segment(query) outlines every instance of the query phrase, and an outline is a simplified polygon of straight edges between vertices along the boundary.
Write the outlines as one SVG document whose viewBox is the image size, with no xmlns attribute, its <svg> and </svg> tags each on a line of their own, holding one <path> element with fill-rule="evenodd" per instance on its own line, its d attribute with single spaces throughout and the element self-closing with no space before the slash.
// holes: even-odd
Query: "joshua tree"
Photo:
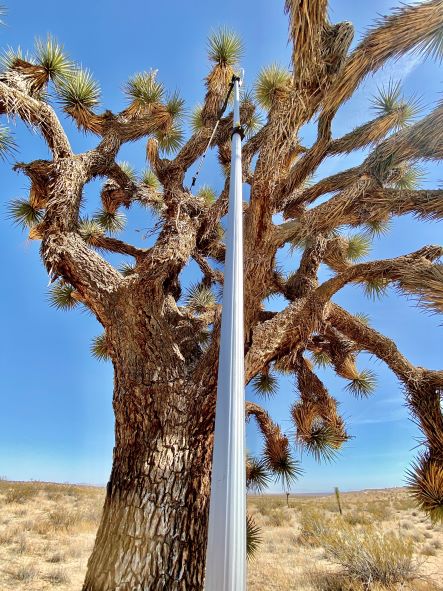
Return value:
<svg viewBox="0 0 443 591">
<path fill-rule="evenodd" d="M 224 114 L 212 143 L 227 179 L 219 196 L 207 188 L 194 193 L 185 183 L 186 172 L 193 171 L 209 140 L 240 56 L 241 44 L 235 35 L 223 29 L 209 39 L 211 70 L 207 76 L 204 102 L 192 115 L 192 132 L 185 142 L 180 122 L 184 104 L 178 94 L 167 94 L 154 71 L 137 74 L 126 83 L 127 106 L 120 112 L 98 112 L 99 87 L 88 72 L 73 65 L 52 38 L 37 44 L 34 56 L 7 51 L 0 81 L 0 113 L 18 117 L 44 136 L 52 158 L 14 165 L 30 179 L 29 200 L 11 203 L 11 214 L 27 228 L 31 239 L 41 240 L 41 258 L 53 282 L 52 300 L 59 308 L 88 307 L 105 329 L 92 347 L 96 355 L 113 360 L 114 372 L 115 449 L 103 514 L 83 590 L 199 589 L 203 586 L 221 306 L 216 295 L 223 283 L 224 247 L 221 222 L 227 208 L 231 114 Z M 286 0 L 293 63 L 289 70 L 273 65 L 262 70 L 253 92 L 243 96 L 242 117 L 248 135 L 244 142 L 244 182 L 250 185 L 250 200 L 244 205 L 245 355 L 245 379 L 266 395 L 276 390 L 276 372 L 294 373 L 300 396 L 291 409 L 296 441 L 319 458 L 330 457 L 349 437 L 335 402 L 308 359 L 330 364 L 355 396 L 367 396 L 373 384 L 372 373 L 356 370 L 356 355 L 366 350 L 385 362 L 402 383 L 409 406 L 424 435 L 423 451 L 410 471 L 411 488 L 422 508 L 435 519 L 443 516 L 443 421 L 440 403 L 443 373 L 415 366 L 396 348 L 396 344 L 330 300 L 335 293 L 348 284 L 360 284 L 372 295 L 393 284 L 401 293 L 417 295 L 422 305 L 440 311 L 443 306 L 443 268 L 437 261 L 443 251 L 440 246 L 428 246 L 396 258 L 356 263 L 367 250 L 371 235 L 384 229 L 390 217 L 411 213 L 424 220 L 443 217 L 443 191 L 413 189 L 415 162 L 443 158 L 443 107 L 439 104 L 429 115 L 411 124 L 414 110 L 394 84 L 375 99 L 376 117 L 343 137 L 332 138 L 331 123 L 339 107 L 348 100 L 364 78 L 389 60 L 413 50 L 437 54 L 443 49 L 443 0 L 402 7 L 381 20 L 351 52 L 352 24 L 332 24 L 327 17 L 327 0 Z M 247 403 L 246 416 L 256 420 L 264 438 L 264 457 L 246 462 L 250 485 L 264 486 L 272 472 L 289 481 L 299 469 L 290 452 L 290 441 L 257 403 Z M 122 211 L 137 202 L 155 212 L 157 238 L 151 249 L 131 245 L 112 236 L 122 227 Z M 97 136 L 97 148 L 75 155 L 46 91 L 48 86 L 58 95 L 58 103 L 82 131 Z M 309 180 L 322 161 L 331 154 L 344 154 L 363 147 L 372 147 L 362 164 L 310 185 Z M 140 177 L 115 160 L 122 144 L 146 138 L 147 172 Z M 102 209 L 90 218 L 81 215 L 84 185 L 99 177 L 105 179 L 101 193 Z M 276 251 L 288 243 L 302 249 L 300 264 L 292 274 L 284 277 L 276 266 Z M 192 258 L 201 268 L 201 282 L 181 296 L 180 272 Z M 309 149 L 299 144 L 299 129 L 318 116 L 318 137 Z M 264 300 L 276 292 L 286 297 L 287 307 L 279 312 L 265 309 Z M 117 270 L 108 260 L 107 253 L 122 253 L 132 262 Z M 333 277 L 320 284 L 317 271 L 323 262 L 333 270 Z M 4 152 L 14 147 L 6 128 L 2 128 L 0 140 Z M 362 230 L 352 238 L 343 233 L 344 227 Z M 258 110 L 266 112 L 266 120 L 257 128 Z M 328 194 L 329 198 L 317 206 L 314 201 Z"/>
</svg>

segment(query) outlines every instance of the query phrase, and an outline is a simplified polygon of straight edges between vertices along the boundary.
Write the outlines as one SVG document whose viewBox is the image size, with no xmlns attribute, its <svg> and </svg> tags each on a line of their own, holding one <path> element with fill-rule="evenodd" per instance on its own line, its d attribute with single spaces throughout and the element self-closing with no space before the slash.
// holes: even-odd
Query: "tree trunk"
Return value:
<svg viewBox="0 0 443 591">
<path fill-rule="evenodd" d="M 203 590 L 208 513 L 212 448 L 211 429 L 203 434 L 198 426 L 202 424 L 196 405 L 197 389 L 180 379 L 161 384 L 151 368 L 140 367 L 140 360 L 125 367 L 116 367 L 115 376 L 114 407 L 116 422 L 116 440 L 111 477 L 108 484 L 105 505 L 93 552 L 89 560 L 83 591 L 134 591 Z M 175 373 L 173 368 L 168 368 L 162 375 Z"/>
</svg>

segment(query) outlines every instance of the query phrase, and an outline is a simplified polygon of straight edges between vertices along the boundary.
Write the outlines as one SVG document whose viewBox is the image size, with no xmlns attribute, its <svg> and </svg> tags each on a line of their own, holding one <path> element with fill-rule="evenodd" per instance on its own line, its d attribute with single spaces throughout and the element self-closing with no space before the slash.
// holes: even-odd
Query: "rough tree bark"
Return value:
<svg viewBox="0 0 443 591">
<path fill-rule="evenodd" d="M 38 48 L 35 64 L 11 53 L 0 76 L 0 114 L 16 116 L 42 132 L 53 158 L 15 165 L 30 181 L 29 200 L 12 202 L 11 214 L 30 230 L 30 238 L 40 240 L 42 261 L 54 282 L 52 302 L 62 309 L 82 304 L 92 311 L 106 332 L 93 345 L 97 356 L 111 358 L 114 368 L 115 443 L 113 465 L 102 518 L 85 579 L 83 591 L 203 590 L 221 308 L 214 293 L 223 283 L 224 248 L 220 223 L 227 210 L 231 113 L 222 118 L 212 144 L 228 178 L 219 196 L 206 189 L 194 194 L 184 183 L 185 175 L 202 155 L 219 115 L 239 54 L 240 44 L 234 35 L 222 32 L 212 37 L 209 48 L 213 66 L 206 80 L 206 94 L 202 108 L 194 114 L 192 135 L 179 150 L 181 101 L 175 94 L 168 97 L 153 71 L 134 76 L 124 89 L 130 104 L 119 113 L 95 113 L 99 89 L 87 73 L 73 67 L 52 38 Z M 342 103 L 349 98 L 365 76 L 381 67 L 388 59 L 415 49 L 435 51 L 443 28 L 443 0 L 432 0 L 398 10 L 378 23 L 352 52 L 348 52 L 354 31 L 350 23 L 330 24 L 326 0 L 286 0 L 294 69 L 264 69 L 257 82 L 255 95 L 268 120 L 259 130 L 254 129 L 256 103 L 248 94 L 242 102 L 241 115 L 251 137 L 244 143 L 244 182 L 251 184 L 250 202 L 244 205 L 245 275 L 245 381 L 263 393 L 275 391 L 275 372 L 293 372 L 300 396 L 291 409 L 297 443 L 319 458 L 330 458 L 349 437 L 335 401 L 317 375 L 308 358 L 326 360 L 356 395 L 368 395 L 372 379 L 354 363 L 359 352 L 369 351 L 387 364 L 405 389 L 407 403 L 425 435 L 424 449 L 410 475 L 412 491 L 421 507 L 435 519 L 443 516 L 443 424 L 441 408 L 443 373 L 414 366 L 399 352 L 394 342 L 331 302 L 333 295 L 347 284 L 360 284 L 377 293 L 390 284 L 403 293 L 417 295 L 424 306 L 443 310 L 443 268 L 438 262 L 443 250 L 432 245 L 398 258 L 354 264 L 366 247 L 368 231 L 382 227 L 390 217 L 412 213 L 421 218 L 435 220 L 443 216 L 441 191 L 416 191 L 406 184 L 411 162 L 443 158 L 443 108 L 439 106 L 416 124 L 410 124 L 411 109 L 396 90 L 378 100 L 377 117 L 341 138 L 332 138 L 332 119 Z M 249 484 L 261 487 L 271 473 L 288 480 L 298 473 L 288 439 L 259 405 L 247 403 L 246 415 L 255 419 L 264 439 L 263 458 L 246 460 Z M 119 212 L 137 202 L 156 212 L 158 237 L 151 249 L 128 244 L 111 236 L 120 223 Z M 81 129 L 99 137 L 97 147 L 83 154 L 74 154 L 56 113 L 41 92 L 53 83 L 63 109 Z M 374 148 L 360 165 L 308 186 L 307 181 L 327 156 L 365 147 Z M 146 153 L 150 169 L 140 180 L 115 161 L 121 145 L 147 137 Z M 92 218 L 81 217 L 80 208 L 86 183 L 100 177 L 106 178 L 101 192 L 102 210 Z M 283 276 L 276 265 L 277 250 L 290 243 L 303 249 L 299 265 L 290 276 Z M 192 258 L 200 266 L 201 282 L 183 298 L 179 273 Z M 316 115 L 319 119 L 317 140 L 309 150 L 299 144 L 299 129 Z M 264 310 L 265 299 L 279 293 L 289 302 L 282 311 Z M 118 270 L 106 259 L 108 253 L 119 253 L 134 259 L 131 266 Z M 365 228 L 365 240 L 346 237 L 340 227 Z M 335 275 L 321 285 L 318 274 L 320 264 L 328 265 Z M 7 145 L 4 127 L 0 128 L 0 149 Z M 174 157 L 166 158 L 164 148 L 179 149 Z M 287 220 L 277 225 L 274 214 L 282 213 Z M 313 203 L 327 193 L 333 195 L 320 205 Z"/>
</svg>

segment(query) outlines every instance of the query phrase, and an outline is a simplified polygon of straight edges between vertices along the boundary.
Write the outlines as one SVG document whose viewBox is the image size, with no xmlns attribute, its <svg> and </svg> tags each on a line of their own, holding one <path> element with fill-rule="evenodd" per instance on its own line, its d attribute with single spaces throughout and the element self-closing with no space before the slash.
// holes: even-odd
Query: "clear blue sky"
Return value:
<svg viewBox="0 0 443 591">
<path fill-rule="evenodd" d="M 2 336 L 0 342 L 0 474 L 12 479 L 34 479 L 105 484 L 110 471 L 113 441 L 112 388 L 112 365 L 96 362 L 89 354 L 90 339 L 102 331 L 93 316 L 77 310 L 66 314 L 50 308 L 47 302 L 47 277 L 38 258 L 39 243 L 31 242 L 7 218 L 7 201 L 26 196 L 26 178 L 11 171 L 9 164 L 1 163 L 1 251 L 4 284 L 1 293 Z M 91 69 L 102 88 L 103 107 L 120 110 L 124 105 L 122 86 L 134 72 L 159 68 L 159 78 L 170 90 L 179 89 L 190 109 L 203 98 L 202 81 L 208 70 L 205 48 L 207 33 L 220 25 L 228 25 L 242 35 L 245 47 L 243 65 L 250 86 L 261 67 L 275 61 L 289 65 L 290 48 L 287 44 L 287 23 L 282 4 L 261 0 L 213 2 L 145 2 L 141 0 L 66 3 L 53 0 L 9 2 L 6 27 L 0 30 L 1 45 L 32 49 L 35 37 L 53 33 L 72 58 Z M 336 463 L 320 466 L 307 456 L 303 456 L 304 475 L 294 489 L 300 491 L 324 491 L 338 485 L 342 490 L 401 485 L 408 465 L 415 452 L 419 432 L 409 418 L 398 382 L 380 361 L 361 354 L 358 365 L 374 369 L 378 376 L 378 389 L 369 400 L 354 400 L 344 390 L 345 382 L 327 371 L 323 376 L 332 394 L 338 398 L 354 439 L 346 444 Z M 418 310 L 413 301 L 401 298 L 393 291 L 379 302 L 368 301 L 356 287 L 343 290 L 335 299 L 353 312 L 369 312 L 374 327 L 396 340 L 402 352 L 415 364 L 436 368 L 441 364 L 441 336 L 438 318 Z M 423 112 L 429 111 L 439 98 L 441 71 L 436 63 L 408 55 L 367 80 L 351 101 L 340 110 L 333 131 L 337 137 L 370 118 L 369 99 L 378 86 L 392 78 L 403 82 L 405 94 L 422 96 Z M 410 216 L 394 220 L 389 236 L 376 240 L 370 258 L 393 257 L 442 240 L 438 224 L 413 221 Z M 385 13 L 394 3 L 378 0 L 371 3 L 331 0 L 331 20 L 352 20 L 356 29 L 356 40 L 379 13 Z M 289 407 L 297 397 L 292 380 L 284 378 L 277 398 L 264 404 L 290 434 Z M 19 148 L 18 160 L 27 161 L 48 156 L 40 137 L 18 124 L 13 128 Z M 343 158 L 330 158 L 320 167 L 322 176 L 359 164 L 365 153 L 357 153 Z M 134 231 L 150 224 L 147 215 L 140 208 L 131 213 L 124 238 L 143 243 L 142 233 Z M 119 159 L 130 161 L 139 172 L 145 167 L 143 142 L 122 148 Z M 79 134 L 62 115 L 75 150 L 82 151 L 94 145 L 97 139 Z M 201 174 L 202 181 L 220 189 L 222 181 L 217 167 L 211 159 Z M 436 164 L 426 167 L 427 175 L 423 187 L 437 187 L 443 174 Z M 262 443 L 253 424 L 248 427 L 248 449 L 258 451 Z M 286 270 L 296 269 L 297 257 L 284 250 L 279 259 Z M 98 207 L 97 182 L 87 188 L 91 212 Z M 301 132 L 306 145 L 313 140 L 313 125 L 309 125 Z M 192 266 L 184 271 L 184 282 L 196 280 L 196 270 Z M 275 299 L 270 305 L 280 307 L 284 304 Z"/>
</svg>

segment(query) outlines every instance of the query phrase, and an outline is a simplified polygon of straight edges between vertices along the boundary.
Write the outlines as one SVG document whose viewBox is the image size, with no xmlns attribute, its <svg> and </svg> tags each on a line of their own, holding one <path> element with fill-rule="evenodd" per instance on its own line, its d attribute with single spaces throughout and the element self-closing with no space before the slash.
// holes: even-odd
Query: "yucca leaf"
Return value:
<svg viewBox="0 0 443 591">
<path fill-rule="evenodd" d="M 262 541 L 261 529 L 255 522 L 252 516 L 248 514 L 246 518 L 246 546 L 247 558 L 250 559 L 256 554 L 258 548 Z"/>
<path fill-rule="evenodd" d="M 121 161 L 117 163 L 119 166 L 132 182 L 136 182 L 137 180 L 137 176 L 135 171 L 133 167 L 126 161 Z"/>
<path fill-rule="evenodd" d="M 149 72 L 143 72 L 135 74 L 127 83 L 125 86 L 124 91 L 128 98 L 133 101 L 142 106 L 151 106 L 160 102 L 164 95 L 164 88 L 162 84 L 156 80 L 158 70 L 152 70 Z"/>
<path fill-rule="evenodd" d="M 171 94 L 166 101 L 165 106 L 166 110 L 174 121 L 179 121 L 184 116 L 185 110 L 184 105 L 185 107 L 185 101 L 179 95 L 177 91 Z"/>
<path fill-rule="evenodd" d="M 146 169 L 143 173 L 141 179 L 142 184 L 151 189 L 155 191 L 159 190 L 161 186 L 159 181 L 157 177 L 154 172 L 150 169 Z"/>
<path fill-rule="evenodd" d="M 370 370 L 362 370 L 357 377 L 349 381 L 345 388 L 349 392 L 358 397 L 363 398 L 367 397 L 373 393 L 377 385 L 377 380 L 374 372 Z"/>
<path fill-rule="evenodd" d="M 277 96 L 282 93 L 286 93 L 290 87 L 291 79 L 290 73 L 284 68 L 277 64 L 273 64 L 262 69 L 255 84 L 255 95 L 258 102 L 262 108 L 269 110 L 272 106 Z"/>
<path fill-rule="evenodd" d="M 80 221 L 78 227 L 78 231 L 83 240 L 89 244 L 95 245 L 93 244 L 104 235 L 104 230 L 102 226 L 97 221 L 85 218 Z"/>
<path fill-rule="evenodd" d="M 57 309 L 62 310 L 69 310 L 74 308 L 79 303 L 77 299 L 72 295 L 75 290 L 75 288 L 69 284 L 62 281 L 58 281 L 51 286 L 49 293 L 49 301 L 51 306 Z"/>
<path fill-rule="evenodd" d="M 57 91 L 62 105 L 65 110 L 79 108 L 92 109 L 98 105 L 100 97 L 100 89 L 98 85 L 92 77 L 91 73 L 87 70 L 78 69 L 71 74 L 57 85 Z"/>
<path fill-rule="evenodd" d="M 390 281 L 382 277 L 376 277 L 371 279 L 364 281 L 363 284 L 363 288 L 364 294 L 368 297 L 373 300 L 379 299 L 385 295 Z"/>
<path fill-rule="evenodd" d="M 251 383 L 255 393 L 263 397 L 267 397 L 271 398 L 277 393 L 278 389 L 278 381 L 277 377 L 273 374 L 269 372 L 256 374 Z"/>
<path fill-rule="evenodd" d="M 303 472 L 298 461 L 293 458 L 287 446 L 273 445 L 266 445 L 264 453 L 264 462 L 268 470 L 274 474 L 276 481 L 280 481 L 283 486 L 287 491 Z"/>
<path fill-rule="evenodd" d="M 271 479 L 265 461 L 248 456 L 246 468 L 246 485 L 248 490 L 260 493 L 264 491 L 271 483 Z"/>
<path fill-rule="evenodd" d="M 391 184 L 394 188 L 398 189 L 407 190 L 412 190 L 417 189 L 421 186 L 423 182 L 426 177 L 426 174 L 423 168 L 417 165 L 413 164 L 408 164 L 403 166 L 399 169 L 398 174 L 395 179 Z"/>
<path fill-rule="evenodd" d="M 62 82 L 72 74 L 74 68 L 72 62 L 68 57 L 64 55 L 62 46 L 58 44 L 56 40 L 51 35 L 47 35 L 46 41 L 37 38 L 35 46 L 36 50 L 36 63 L 43 67 L 47 74 L 48 78 L 56 82 Z"/>
<path fill-rule="evenodd" d="M 164 131 L 157 131 L 155 135 L 158 142 L 158 148 L 168 154 L 172 153 L 179 149 L 182 146 L 184 138 L 183 130 L 178 125 L 174 124 L 168 130 Z"/>
<path fill-rule="evenodd" d="M 383 115 L 390 114 L 396 110 L 400 104 L 401 94 L 401 85 L 399 81 L 395 82 L 391 79 L 387 85 L 377 89 L 378 93 L 377 95 L 373 96 L 370 102 L 377 115 Z"/>
<path fill-rule="evenodd" d="M 28 52 L 23 53 L 23 52 L 19 46 L 15 51 L 12 47 L 8 47 L 3 53 L 0 59 L 2 69 L 6 70 L 14 68 L 14 67 L 18 61 L 24 61 L 31 64 L 35 64 L 35 58 Z"/>
<path fill-rule="evenodd" d="M 225 27 L 223 27 L 218 30 L 213 32 L 208 39 L 208 56 L 211 61 L 221 66 L 233 66 L 238 63 L 243 52 L 241 39 L 237 34 Z"/>
<path fill-rule="evenodd" d="M 357 313 L 353 315 L 356 317 L 354 318 L 356 318 L 361 322 L 367 326 L 371 325 L 370 324 L 370 317 L 368 314 L 364 313 Z"/>
<path fill-rule="evenodd" d="M 19 226 L 23 229 L 31 227 L 41 222 L 43 218 L 43 210 L 34 207 L 29 201 L 22 199 L 16 199 L 11 201 L 8 208 L 9 217 L 13 220 L 15 224 Z"/>
<path fill-rule="evenodd" d="M 185 298 L 185 305 L 195 312 L 200 313 L 205 312 L 208 308 L 212 308 L 216 302 L 214 294 L 211 289 L 211 288 L 201 284 L 192 284 L 187 290 Z"/>
<path fill-rule="evenodd" d="M 8 155 L 11 155 L 16 149 L 16 145 L 14 140 L 10 132 L 9 128 L 8 128 L 0 124 L 0 158 L 3 159 Z"/>
<path fill-rule="evenodd" d="M 90 349 L 92 356 L 101 361 L 106 361 L 110 359 L 110 355 L 108 346 L 107 341 L 106 335 L 104 332 L 103 334 L 93 338 Z"/>
<path fill-rule="evenodd" d="M 318 367 L 325 368 L 331 365 L 332 361 L 330 356 L 327 352 L 323 351 L 314 351 L 312 352 L 311 353 L 311 358 L 314 365 Z"/>
<path fill-rule="evenodd" d="M 197 194 L 197 196 L 203 199 L 208 206 L 212 205 L 215 201 L 216 199 L 216 195 L 213 189 L 207 185 L 203 185 L 200 189 Z"/>
<path fill-rule="evenodd" d="M 441 61 L 443 57 L 443 25 L 434 31 L 433 35 L 429 36 L 422 43 L 418 45 L 417 50 L 421 53 L 425 55 Z"/>
<path fill-rule="evenodd" d="M 135 264 L 125 263 L 123 263 L 118 269 L 119 272 L 125 277 L 127 277 L 133 274 L 135 270 Z"/>
<path fill-rule="evenodd" d="M 385 220 L 377 220 L 366 222 L 365 227 L 366 232 L 372 237 L 377 237 L 382 236 L 388 234 L 391 228 L 391 223 L 389 219 Z"/>
<path fill-rule="evenodd" d="M 109 212 L 105 210 L 101 210 L 95 214 L 94 213 L 93 219 L 103 230 L 112 233 L 116 233 L 121 231 L 124 229 L 126 221 L 126 217 L 123 213 L 119 212 Z"/>
<path fill-rule="evenodd" d="M 434 523 L 443 522 L 443 464 L 436 459 L 432 459 L 429 452 L 425 452 L 412 464 L 411 468 L 407 473 L 407 483 L 412 494 L 420 508 L 427 513 Z"/>
<path fill-rule="evenodd" d="M 190 117 L 191 128 L 193 133 L 196 133 L 203 128 L 204 124 L 203 123 L 202 112 L 203 114 L 203 106 L 199 103 L 194 109 L 191 114 Z"/>
<path fill-rule="evenodd" d="M 334 460 L 340 448 L 345 441 L 344 437 L 340 434 L 330 425 L 319 418 L 313 421 L 310 434 L 308 439 L 299 440 L 308 453 L 312 455 L 317 462 L 329 462 Z"/>
<path fill-rule="evenodd" d="M 366 234 L 356 234 L 347 238 L 347 245 L 346 258 L 352 261 L 356 261 L 361 259 L 368 255 L 370 251 L 371 247 L 371 237 Z"/>
</svg>

